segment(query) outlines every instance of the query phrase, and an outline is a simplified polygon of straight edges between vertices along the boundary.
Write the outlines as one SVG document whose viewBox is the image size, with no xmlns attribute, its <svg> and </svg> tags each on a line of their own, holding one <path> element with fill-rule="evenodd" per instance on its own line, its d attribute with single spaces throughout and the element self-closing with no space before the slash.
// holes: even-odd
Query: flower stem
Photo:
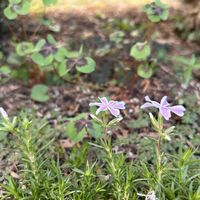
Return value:
<svg viewBox="0 0 200 200">
<path fill-rule="evenodd" d="M 104 141 L 106 145 L 107 143 L 107 127 L 105 127 L 104 130 Z"/>
<path fill-rule="evenodd" d="M 161 167 L 161 138 L 159 137 L 157 141 L 157 160 L 158 164 L 157 168 L 158 172 L 157 170 L 158 181 L 160 184 L 161 178 L 161 172 L 162 174 Z"/>
<path fill-rule="evenodd" d="M 104 141 L 107 145 L 107 126 L 109 117 L 105 112 L 103 116 L 104 130 Z"/>
</svg>

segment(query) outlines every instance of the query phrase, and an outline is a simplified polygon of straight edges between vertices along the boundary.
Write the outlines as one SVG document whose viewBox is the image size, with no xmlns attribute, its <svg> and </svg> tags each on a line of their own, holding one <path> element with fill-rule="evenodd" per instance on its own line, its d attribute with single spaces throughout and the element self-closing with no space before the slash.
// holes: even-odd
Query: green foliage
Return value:
<svg viewBox="0 0 200 200">
<path fill-rule="evenodd" d="M 13 20 L 17 18 L 19 14 L 20 15 L 27 15 L 29 11 L 31 3 L 31 0 L 9 0 L 9 4 L 8 5 L 4 10 L 4 14 L 9 20 Z"/>
<path fill-rule="evenodd" d="M 144 64 L 140 64 L 137 69 L 137 73 L 140 77 L 148 79 L 149 78 L 151 78 L 154 73 L 156 68 L 157 62 L 158 61 L 154 60 L 150 63 L 146 62 Z"/>
<path fill-rule="evenodd" d="M 13 141 L 9 144 L 15 157 L 17 156 L 17 172 L 19 179 L 11 176 L 10 171 L 4 173 L 4 180 L 1 184 L 2 192 L 1 200 L 12 199 L 42 199 L 46 200 L 63 199 L 91 200 L 96 199 L 137 199 L 137 193 L 147 194 L 150 190 L 154 190 L 156 195 L 160 199 L 169 199 L 198 200 L 200 195 L 199 180 L 199 169 L 200 161 L 194 157 L 195 150 L 188 149 L 184 152 L 180 146 L 178 153 L 172 155 L 166 154 L 163 162 L 162 181 L 158 184 L 155 171 L 156 165 L 155 154 L 151 154 L 152 158 L 148 163 L 144 163 L 142 157 L 136 161 L 127 163 L 125 154 L 122 152 L 115 152 L 111 145 L 110 141 L 98 143 L 91 143 L 83 142 L 80 146 L 76 146 L 68 151 L 60 149 L 56 140 L 60 137 L 58 130 L 49 126 L 47 121 L 43 119 L 34 119 L 32 113 L 21 113 L 9 126 L 6 132 L 13 133 L 8 137 Z M 86 114 L 82 114 L 76 117 L 68 119 L 72 123 L 85 118 Z M 5 122 L 0 121 L 0 127 L 5 129 Z M 146 144 L 146 148 L 150 151 L 151 147 Z M 129 137 L 127 142 L 132 143 Z M 5 147 L 8 148 L 8 143 Z"/>
<path fill-rule="evenodd" d="M 78 125 L 75 121 L 73 121 L 69 122 L 66 126 L 66 135 L 70 140 L 74 142 L 78 142 L 82 141 L 85 136 L 87 133 L 87 132 L 85 127 L 81 127 L 81 128 L 75 126 Z M 80 129 L 82 130 L 78 130 L 78 128 Z"/>
<path fill-rule="evenodd" d="M 57 72 L 60 77 L 64 77 L 72 70 L 76 69 L 77 71 L 78 72 L 86 74 L 92 73 L 95 69 L 96 65 L 94 60 L 92 58 L 85 56 L 83 56 L 82 51 L 82 50 L 76 52 L 68 51 L 65 47 L 64 45 L 59 44 L 52 35 L 47 35 L 47 39 L 41 39 L 34 45 L 33 43 L 27 42 L 22 42 L 17 44 L 16 47 L 16 52 L 19 57 L 28 59 L 30 56 L 34 63 L 38 65 L 39 69 L 42 71 L 57 71 Z"/>
<path fill-rule="evenodd" d="M 50 99 L 49 98 L 47 91 L 48 93 L 48 87 L 44 85 L 40 84 L 36 85 L 32 88 L 31 93 L 31 98 L 36 101 L 41 102 L 45 102 Z"/>
<path fill-rule="evenodd" d="M 45 6 L 49 6 L 53 4 L 56 4 L 57 2 L 57 0 L 43 0 L 43 2 Z"/>
<path fill-rule="evenodd" d="M 41 24 L 49 28 L 49 30 L 53 31 L 54 32 L 60 32 L 61 28 L 60 24 L 59 23 L 55 23 L 57 22 L 53 19 L 44 17 L 40 19 Z"/>
<path fill-rule="evenodd" d="M 122 31 L 117 31 L 113 32 L 112 34 L 110 34 L 109 38 L 111 39 L 109 40 L 117 44 L 121 43 L 125 35 L 126 34 Z"/>
<path fill-rule="evenodd" d="M 11 72 L 11 70 L 9 66 L 5 65 L 4 65 L 0 67 L 0 74 L 7 75 L 9 75 Z"/>
<path fill-rule="evenodd" d="M 17 43 L 16 49 L 16 53 L 20 56 L 24 56 L 28 55 L 34 51 L 34 47 L 32 43 L 28 42 L 22 42 L 18 44 Z"/>
<path fill-rule="evenodd" d="M 154 74 L 156 68 L 157 62 L 157 60 L 156 59 L 152 59 L 148 61 L 148 59 L 151 53 L 151 49 L 150 45 L 146 42 L 141 43 L 139 42 L 132 46 L 130 53 L 131 56 L 138 61 L 140 61 L 140 63 L 137 68 L 137 73 L 140 77 L 148 79 L 149 78 Z"/>
<path fill-rule="evenodd" d="M 158 22 L 167 20 L 169 15 L 168 9 L 167 5 L 163 3 L 159 0 L 155 0 L 155 1 L 151 3 L 144 6 L 143 10 L 147 15 L 150 21 L 151 20 L 153 22 Z"/>
<path fill-rule="evenodd" d="M 132 46 L 130 53 L 130 55 L 134 58 L 139 61 L 143 61 L 148 60 L 146 59 L 150 56 L 151 50 L 151 49 L 147 42 L 144 42 L 142 43 L 139 42 L 137 43 L 136 44 Z"/>
<path fill-rule="evenodd" d="M 190 59 L 186 57 L 180 56 L 175 57 L 174 59 L 177 66 L 175 66 L 175 72 L 176 70 L 179 74 L 181 71 L 182 75 L 182 83 L 187 87 L 189 83 L 193 76 L 192 74 L 194 69 L 200 69 L 200 61 L 194 56 L 196 55 L 192 55 L 192 57 Z"/>
</svg>

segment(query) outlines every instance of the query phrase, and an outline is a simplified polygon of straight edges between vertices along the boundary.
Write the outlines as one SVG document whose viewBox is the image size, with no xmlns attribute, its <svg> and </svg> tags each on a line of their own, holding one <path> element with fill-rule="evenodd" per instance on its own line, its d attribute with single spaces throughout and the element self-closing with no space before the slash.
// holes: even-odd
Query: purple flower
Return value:
<svg viewBox="0 0 200 200">
<path fill-rule="evenodd" d="M 141 108 L 141 109 L 146 108 L 153 107 L 158 108 L 161 115 L 168 121 L 171 116 L 171 112 L 181 117 L 184 115 L 185 108 L 181 105 L 170 106 L 170 105 L 167 101 L 167 96 L 165 96 L 162 98 L 160 103 L 156 102 L 157 101 L 153 101 L 147 96 L 146 95 L 145 99 L 147 102 L 142 105 Z"/>
<path fill-rule="evenodd" d="M 97 115 L 102 111 L 104 111 L 109 110 L 112 115 L 116 117 L 118 117 L 120 114 L 120 109 L 125 109 L 125 102 L 121 101 L 112 101 L 114 100 L 109 101 L 105 98 L 107 97 L 101 97 L 103 98 L 99 98 L 100 102 L 91 103 L 88 105 L 93 106 L 97 106 L 99 107 L 96 112 L 96 116 Z"/>
</svg>

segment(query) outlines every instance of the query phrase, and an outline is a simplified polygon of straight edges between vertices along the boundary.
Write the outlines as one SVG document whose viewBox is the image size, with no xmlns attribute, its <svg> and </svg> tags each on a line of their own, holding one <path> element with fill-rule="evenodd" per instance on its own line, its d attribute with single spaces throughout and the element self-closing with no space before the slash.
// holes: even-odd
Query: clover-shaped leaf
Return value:
<svg viewBox="0 0 200 200">
<path fill-rule="evenodd" d="M 44 57 L 42 54 L 38 53 L 34 53 L 31 58 L 32 58 L 33 61 L 37 64 L 41 66 L 45 66 L 50 65 L 53 61 L 53 55 L 50 54 L 50 55 Z"/>
<path fill-rule="evenodd" d="M 123 39 L 125 35 L 126 34 L 122 31 L 117 31 L 113 32 L 112 34 L 110 34 L 109 38 L 111 39 L 109 40 L 115 43 L 118 44 L 121 42 L 122 42 Z"/>
<path fill-rule="evenodd" d="M 40 51 L 44 45 L 45 45 L 46 41 L 45 39 L 40 39 L 35 46 L 35 51 Z"/>
<path fill-rule="evenodd" d="M 53 45 L 57 45 L 57 42 L 54 37 L 50 34 L 47 35 L 47 40 L 49 43 L 49 44 Z"/>
<path fill-rule="evenodd" d="M 168 9 L 167 5 L 163 3 L 159 0 L 155 0 L 155 1 L 149 4 L 145 5 L 143 9 L 147 14 L 148 18 L 153 22 L 160 22 L 162 19 L 163 21 L 167 20 L 167 19 L 169 15 Z"/>
<path fill-rule="evenodd" d="M 49 29 L 50 30 L 54 32 L 60 32 L 61 28 L 60 24 L 55 21 L 54 19 L 51 19 L 44 17 L 40 19 L 41 23 L 42 24 L 48 27 Z"/>
<path fill-rule="evenodd" d="M 80 128 L 80 131 L 78 126 L 77 128 L 77 125 L 79 124 L 74 121 L 71 121 L 67 124 L 66 129 L 66 134 L 68 137 L 68 138 L 74 142 L 80 142 L 82 139 L 83 141 L 83 139 L 87 133 L 87 132 L 85 128 L 85 127 Z"/>
<path fill-rule="evenodd" d="M 14 12 L 12 10 L 10 6 L 8 6 L 8 7 L 4 9 L 4 14 L 9 20 L 13 20 L 17 18 L 17 14 Z"/>
<path fill-rule="evenodd" d="M 59 62 L 61 62 L 65 60 L 66 54 L 66 49 L 63 47 L 62 47 L 58 49 L 54 56 L 55 60 Z"/>
<path fill-rule="evenodd" d="M 133 46 L 132 47 L 130 53 L 130 55 L 136 59 L 136 60 L 141 61 L 146 60 L 150 54 L 151 53 L 151 49 L 147 42 L 141 43 L 137 42 L 139 43 L 137 43 Z"/>
<path fill-rule="evenodd" d="M 21 15 L 25 15 L 28 14 L 31 3 L 31 1 L 27 0 L 23 0 L 21 4 L 17 6 L 16 6 L 15 10 L 17 14 Z"/>
<path fill-rule="evenodd" d="M 7 75 L 8 75 L 12 72 L 9 66 L 5 65 L 4 65 L 0 67 L 0 74 Z"/>
<path fill-rule="evenodd" d="M 49 6 L 53 4 L 56 4 L 57 2 L 57 0 L 43 0 L 43 2 L 45 6 Z"/>
<path fill-rule="evenodd" d="M 22 42 L 18 44 L 17 43 L 16 49 L 16 53 L 20 56 L 24 56 L 29 54 L 33 52 L 34 48 L 33 44 L 29 42 Z"/>
<path fill-rule="evenodd" d="M 93 121 L 92 122 L 88 124 L 88 126 L 87 130 L 90 135 L 95 138 L 103 138 L 104 134 L 104 130 L 102 126 L 99 124 Z"/>
<path fill-rule="evenodd" d="M 140 77 L 148 79 L 149 78 L 153 75 L 154 72 L 151 66 L 146 63 L 147 64 L 142 64 L 138 66 L 137 71 L 137 73 Z"/>
<path fill-rule="evenodd" d="M 4 10 L 4 14 L 7 18 L 11 20 L 16 19 L 18 15 L 24 15 L 28 14 L 31 3 L 31 1 L 29 0 L 9 0 L 9 4 Z"/>
<path fill-rule="evenodd" d="M 88 57 L 85 57 L 87 58 L 81 60 L 76 64 L 76 68 L 79 72 L 83 73 L 87 73 L 85 74 L 93 72 L 95 70 L 95 66 L 96 66 L 95 62 L 92 58 Z"/>
<path fill-rule="evenodd" d="M 37 84 L 39 85 L 36 85 L 32 88 L 31 93 L 31 98 L 36 101 L 41 102 L 45 102 L 50 99 L 49 98 L 47 91 L 48 93 L 48 88 L 47 86 L 42 84 Z"/>
<path fill-rule="evenodd" d="M 40 66 L 45 66 L 49 65 L 53 62 L 54 58 L 55 53 L 56 55 L 57 50 L 56 46 L 52 44 L 49 43 L 55 43 L 54 38 L 49 35 L 47 36 L 50 36 L 46 39 L 48 39 L 48 42 L 47 42 L 44 40 L 43 39 L 38 42 L 35 47 L 35 53 L 33 53 L 31 57 L 34 62 Z"/>
<path fill-rule="evenodd" d="M 58 72 L 59 76 L 61 76 L 61 77 L 67 74 L 69 70 L 68 70 L 66 66 L 66 62 L 64 59 L 64 61 L 60 63 L 57 65 L 56 64 L 56 68 Z"/>
</svg>

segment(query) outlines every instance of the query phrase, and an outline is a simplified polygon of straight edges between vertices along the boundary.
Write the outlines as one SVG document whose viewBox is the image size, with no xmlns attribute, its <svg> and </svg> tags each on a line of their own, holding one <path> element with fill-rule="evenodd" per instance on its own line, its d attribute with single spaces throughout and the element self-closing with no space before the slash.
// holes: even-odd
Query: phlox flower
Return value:
<svg viewBox="0 0 200 200">
<path fill-rule="evenodd" d="M 113 116 L 118 117 L 120 114 L 120 109 L 125 109 L 125 102 L 121 101 L 112 101 L 114 100 L 108 101 L 106 97 L 101 97 L 103 98 L 99 98 L 100 102 L 91 103 L 88 105 L 93 106 L 97 106 L 99 107 L 96 112 L 96 114 L 97 116 L 100 112 L 108 110 Z"/>
<path fill-rule="evenodd" d="M 0 108 L 0 112 L 1 116 L 5 119 L 8 119 L 8 115 L 6 111 L 1 107 Z"/>
<path fill-rule="evenodd" d="M 145 197 L 145 200 L 158 200 L 160 199 L 156 198 L 155 191 L 150 191 L 150 193 L 149 191 L 147 195 L 143 194 L 137 193 L 138 196 L 142 196 Z"/>
<path fill-rule="evenodd" d="M 171 112 L 181 117 L 184 115 L 185 109 L 182 105 L 180 105 L 170 106 L 170 105 L 167 100 L 167 96 L 165 96 L 162 98 L 160 103 L 156 102 L 157 101 L 153 101 L 147 96 L 146 95 L 145 99 L 147 102 L 142 105 L 141 108 L 142 109 L 152 107 L 158 108 L 161 115 L 168 121 L 171 116 Z"/>
</svg>

